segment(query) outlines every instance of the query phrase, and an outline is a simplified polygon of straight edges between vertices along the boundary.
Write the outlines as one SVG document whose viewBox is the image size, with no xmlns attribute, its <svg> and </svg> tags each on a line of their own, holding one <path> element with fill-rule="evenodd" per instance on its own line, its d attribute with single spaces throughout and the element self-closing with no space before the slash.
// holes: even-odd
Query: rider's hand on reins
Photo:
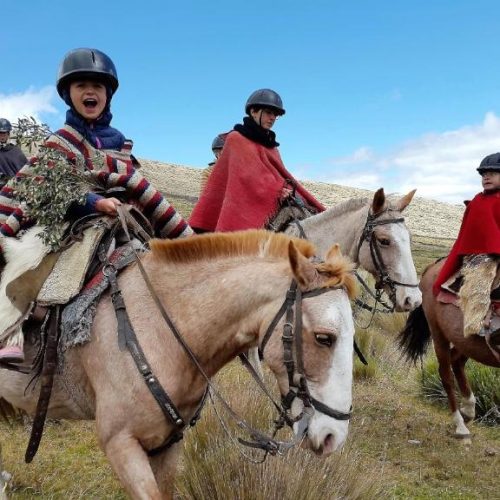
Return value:
<svg viewBox="0 0 500 500">
<path fill-rule="evenodd" d="M 111 197 L 113 198 L 105 198 L 99 199 L 96 203 L 95 207 L 98 212 L 104 213 L 108 215 L 117 215 L 117 207 L 123 205 L 117 198 Z"/>
</svg>

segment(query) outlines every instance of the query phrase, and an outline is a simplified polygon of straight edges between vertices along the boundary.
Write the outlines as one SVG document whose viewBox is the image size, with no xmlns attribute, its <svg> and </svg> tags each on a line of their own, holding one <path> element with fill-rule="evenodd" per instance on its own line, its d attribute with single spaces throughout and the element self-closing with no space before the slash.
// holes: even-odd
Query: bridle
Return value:
<svg viewBox="0 0 500 500">
<path fill-rule="evenodd" d="M 379 218 L 382 214 L 394 211 L 390 207 L 375 214 L 369 212 L 357 246 L 355 261 L 359 263 L 359 252 L 364 242 L 368 242 L 372 260 L 377 276 L 375 287 L 377 291 L 376 298 L 380 302 L 380 295 L 387 284 L 389 291 L 389 297 L 392 303 L 392 307 L 383 304 L 389 312 L 394 312 L 396 305 L 396 289 L 398 286 L 405 287 L 418 288 L 418 284 L 403 283 L 393 279 L 389 274 L 386 265 L 383 260 L 379 244 L 375 235 L 375 228 L 382 225 L 404 223 L 404 217 L 379 220 Z M 361 280 L 361 284 L 367 287 Z"/>
<path fill-rule="evenodd" d="M 295 280 L 293 280 L 282 306 L 271 322 L 264 336 L 259 349 L 259 354 L 262 358 L 266 346 L 273 332 L 281 318 L 286 314 L 282 337 L 283 349 L 283 361 L 287 371 L 288 379 L 288 393 L 282 397 L 282 407 L 287 416 L 293 402 L 297 398 L 303 402 L 303 412 L 297 417 L 291 420 L 292 422 L 301 420 L 304 414 L 314 409 L 332 418 L 339 420 L 349 420 L 352 412 L 346 413 L 334 409 L 317 400 L 310 394 L 305 373 L 303 354 L 302 299 L 316 296 L 330 291 L 342 289 L 340 286 L 334 287 L 317 288 L 306 292 L 301 291 Z M 295 325 L 294 322 L 294 305 L 295 307 Z"/>
</svg>

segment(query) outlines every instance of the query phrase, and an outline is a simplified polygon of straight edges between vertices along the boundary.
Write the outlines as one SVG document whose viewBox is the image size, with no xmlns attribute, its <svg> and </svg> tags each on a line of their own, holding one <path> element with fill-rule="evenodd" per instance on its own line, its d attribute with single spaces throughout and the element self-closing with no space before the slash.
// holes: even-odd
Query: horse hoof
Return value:
<svg viewBox="0 0 500 500">
<path fill-rule="evenodd" d="M 452 437 L 461 441 L 465 445 L 470 444 L 472 443 L 471 438 L 472 438 L 472 434 L 464 434 L 455 432 L 451 434 Z"/>
<path fill-rule="evenodd" d="M 460 409 L 460 413 L 462 417 L 463 418 L 465 423 L 468 423 L 474 420 L 474 416 L 468 415 L 462 411 Z"/>
</svg>

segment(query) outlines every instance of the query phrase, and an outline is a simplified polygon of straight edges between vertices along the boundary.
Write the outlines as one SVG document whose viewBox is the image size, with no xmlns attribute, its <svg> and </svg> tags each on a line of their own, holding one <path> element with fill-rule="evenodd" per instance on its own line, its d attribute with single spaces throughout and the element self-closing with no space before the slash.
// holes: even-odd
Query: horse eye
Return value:
<svg viewBox="0 0 500 500">
<path fill-rule="evenodd" d="M 333 336 L 326 334 L 320 333 L 316 333 L 315 335 L 315 339 L 317 343 L 323 346 L 328 347 L 332 347 L 333 343 L 334 343 L 335 339 Z"/>
<path fill-rule="evenodd" d="M 377 241 L 383 246 L 389 246 L 390 244 L 390 240 L 386 238 L 382 238 Z"/>
</svg>

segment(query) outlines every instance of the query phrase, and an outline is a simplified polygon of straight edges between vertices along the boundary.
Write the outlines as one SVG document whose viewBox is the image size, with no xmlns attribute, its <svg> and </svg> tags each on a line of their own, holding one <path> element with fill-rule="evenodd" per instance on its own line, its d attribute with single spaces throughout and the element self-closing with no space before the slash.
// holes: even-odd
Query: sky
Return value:
<svg viewBox="0 0 500 500">
<path fill-rule="evenodd" d="M 287 113 L 274 124 L 284 165 L 299 178 L 369 189 L 385 188 L 386 192 L 405 193 L 417 187 L 417 195 L 457 204 L 481 191 L 480 178 L 475 169 L 485 155 L 500 151 L 500 46 L 496 32 L 500 9 L 499 0 L 341 1 L 334 0 L 208 1 L 191 0 L 75 2 L 24 0 L 2 6 L 0 85 L 0 116 L 12 120 L 31 115 L 56 130 L 64 123 L 66 106 L 54 90 L 58 67 L 66 52 L 77 47 L 94 47 L 110 55 L 117 68 L 120 86 L 112 101 L 113 125 L 134 141 L 134 153 L 137 157 L 202 168 L 212 161 L 211 142 L 218 133 L 228 131 L 243 118 L 246 99 L 257 88 L 272 88 L 281 95 Z"/>
</svg>

